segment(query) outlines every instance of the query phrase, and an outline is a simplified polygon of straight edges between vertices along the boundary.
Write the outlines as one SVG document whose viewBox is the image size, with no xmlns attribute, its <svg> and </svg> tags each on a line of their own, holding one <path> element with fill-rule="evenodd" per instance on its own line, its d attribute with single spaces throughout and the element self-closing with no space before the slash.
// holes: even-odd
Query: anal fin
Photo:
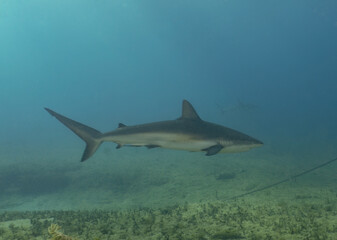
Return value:
<svg viewBox="0 0 337 240">
<path fill-rule="evenodd" d="M 159 145 L 147 145 L 145 146 L 149 149 L 160 147 Z"/>
</svg>

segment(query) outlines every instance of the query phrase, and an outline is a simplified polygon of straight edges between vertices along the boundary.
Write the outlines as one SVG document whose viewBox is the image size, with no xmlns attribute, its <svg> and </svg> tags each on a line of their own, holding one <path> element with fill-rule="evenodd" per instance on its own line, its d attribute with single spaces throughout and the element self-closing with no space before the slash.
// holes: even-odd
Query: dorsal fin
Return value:
<svg viewBox="0 0 337 240">
<path fill-rule="evenodd" d="M 127 126 L 126 125 L 122 123 L 119 123 L 118 126 L 118 128 L 122 128 Z"/>
<path fill-rule="evenodd" d="M 191 104 L 187 100 L 183 100 L 182 109 L 182 115 L 180 119 L 186 119 L 197 120 L 201 120 L 197 113 Z"/>
</svg>

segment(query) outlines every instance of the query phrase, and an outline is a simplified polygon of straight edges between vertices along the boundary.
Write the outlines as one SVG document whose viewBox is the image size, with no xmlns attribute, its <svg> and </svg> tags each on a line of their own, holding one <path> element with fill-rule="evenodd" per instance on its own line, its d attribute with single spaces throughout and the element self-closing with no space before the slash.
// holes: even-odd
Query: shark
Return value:
<svg viewBox="0 0 337 240">
<path fill-rule="evenodd" d="M 118 128 L 110 132 L 102 133 L 94 128 L 90 127 L 66 117 L 48 108 L 44 109 L 53 116 L 83 140 L 86 144 L 81 160 L 82 162 L 90 158 L 96 151 L 103 142 L 113 142 L 117 144 L 117 149 L 126 146 L 144 146 L 150 149 L 159 147 L 167 149 L 191 151 L 192 152 L 205 152 L 208 157 L 220 153 L 230 153 L 243 152 L 264 145 L 261 141 L 233 129 L 220 125 L 202 120 L 190 102 L 183 99 L 182 106 L 182 114 L 178 119 L 148 123 L 130 126 L 120 123 L 118 124 Z"/>
</svg>

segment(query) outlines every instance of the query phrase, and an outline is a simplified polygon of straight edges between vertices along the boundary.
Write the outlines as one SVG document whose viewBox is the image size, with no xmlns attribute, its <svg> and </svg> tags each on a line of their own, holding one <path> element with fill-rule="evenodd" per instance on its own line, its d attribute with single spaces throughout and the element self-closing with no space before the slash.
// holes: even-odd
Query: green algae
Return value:
<svg viewBox="0 0 337 240">
<path fill-rule="evenodd" d="M 244 238 L 240 233 L 235 231 L 236 230 L 228 230 L 224 231 L 218 232 L 213 235 L 212 234 L 212 239 L 217 240 L 235 239 L 240 239 Z"/>
<path fill-rule="evenodd" d="M 320 203 L 305 201 L 291 203 L 283 201 L 277 202 L 254 203 L 243 200 L 232 202 L 216 202 L 178 205 L 161 209 L 136 209 L 125 211 L 108 211 L 104 210 L 82 211 L 47 211 L 25 212 L 4 212 L 0 214 L 0 240 L 49 239 L 48 229 L 53 223 L 62 227 L 62 232 L 73 239 L 99 240 L 130 239 L 168 239 L 213 240 L 236 239 L 337 239 L 337 199 L 328 199 Z"/>
</svg>

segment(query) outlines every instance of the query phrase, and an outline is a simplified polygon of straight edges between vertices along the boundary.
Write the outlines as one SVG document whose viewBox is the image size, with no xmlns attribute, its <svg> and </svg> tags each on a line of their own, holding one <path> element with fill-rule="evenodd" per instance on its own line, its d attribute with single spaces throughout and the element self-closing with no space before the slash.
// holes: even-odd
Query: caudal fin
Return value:
<svg viewBox="0 0 337 240">
<path fill-rule="evenodd" d="M 100 140 L 100 135 L 101 137 L 102 133 L 92 128 L 80 123 L 70 119 L 47 108 L 44 109 L 49 112 L 52 116 L 56 117 L 59 121 L 67 127 L 82 139 L 86 142 L 86 147 L 81 159 L 81 163 L 82 162 L 86 160 L 92 156 L 96 151 L 102 142 L 102 140 Z"/>
</svg>

